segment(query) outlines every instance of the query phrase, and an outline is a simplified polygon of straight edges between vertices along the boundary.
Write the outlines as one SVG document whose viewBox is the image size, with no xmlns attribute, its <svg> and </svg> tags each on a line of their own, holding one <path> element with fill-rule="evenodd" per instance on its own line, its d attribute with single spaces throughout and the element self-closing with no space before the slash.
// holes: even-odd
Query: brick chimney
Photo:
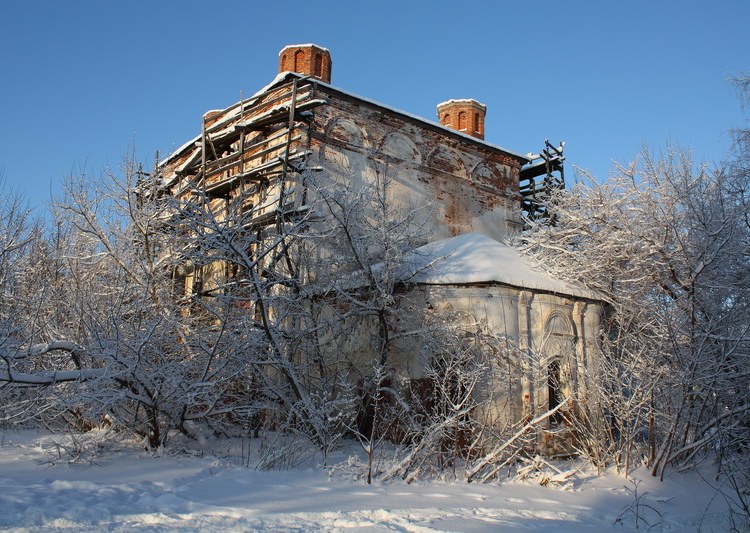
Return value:
<svg viewBox="0 0 750 533">
<path fill-rule="evenodd" d="M 451 100 L 438 104 L 437 109 L 437 113 L 440 124 L 447 127 L 467 134 L 480 139 L 484 140 L 484 123 L 486 111 L 486 106 L 473 99 L 459 99 L 455 100 Z"/>
<path fill-rule="evenodd" d="M 290 45 L 283 48 L 279 53 L 279 72 L 291 71 L 316 78 L 329 84 L 331 80 L 331 70 L 332 64 L 330 54 L 328 50 L 313 44 L 303 44 L 301 45 Z"/>
</svg>

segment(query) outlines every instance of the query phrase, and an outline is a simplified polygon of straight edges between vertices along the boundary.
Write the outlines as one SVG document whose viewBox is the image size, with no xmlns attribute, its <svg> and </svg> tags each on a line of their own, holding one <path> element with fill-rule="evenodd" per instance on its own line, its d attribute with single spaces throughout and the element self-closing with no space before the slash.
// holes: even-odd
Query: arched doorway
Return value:
<svg viewBox="0 0 750 533">
<path fill-rule="evenodd" d="M 575 347 L 577 340 L 575 327 L 570 317 L 560 311 L 553 311 L 548 318 L 545 325 L 541 354 L 542 369 L 541 367 L 542 376 L 546 381 L 546 400 L 541 407 L 552 410 L 559 406 L 566 399 L 573 395 L 575 387 Z M 559 410 L 549 418 L 552 424 L 560 424 L 563 420 L 563 410 Z"/>
</svg>

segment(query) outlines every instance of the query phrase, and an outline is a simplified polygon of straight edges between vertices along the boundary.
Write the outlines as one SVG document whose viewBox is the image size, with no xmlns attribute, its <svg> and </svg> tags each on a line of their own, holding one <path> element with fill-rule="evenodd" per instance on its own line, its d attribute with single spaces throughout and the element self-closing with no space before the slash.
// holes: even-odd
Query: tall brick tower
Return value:
<svg viewBox="0 0 750 533">
<path fill-rule="evenodd" d="M 316 78 L 329 84 L 331 80 L 331 71 L 332 63 L 330 54 L 328 50 L 313 44 L 303 44 L 301 45 L 290 45 L 283 48 L 279 53 L 279 72 L 291 71 Z"/>
<path fill-rule="evenodd" d="M 442 125 L 480 139 L 484 140 L 484 124 L 486 112 L 486 106 L 473 99 L 454 99 L 438 104 L 437 109 L 437 113 L 439 120 Z"/>
</svg>

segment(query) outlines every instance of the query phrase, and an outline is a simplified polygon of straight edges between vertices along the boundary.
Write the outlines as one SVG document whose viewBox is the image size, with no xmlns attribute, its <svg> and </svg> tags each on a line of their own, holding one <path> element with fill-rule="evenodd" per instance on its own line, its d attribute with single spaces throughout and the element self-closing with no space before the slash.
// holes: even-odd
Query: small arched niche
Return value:
<svg viewBox="0 0 750 533">
<path fill-rule="evenodd" d="M 453 151 L 445 147 L 440 146 L 434 149 L 430 154 L 428 158 L 427 165 L 432 168 L 450 174 L 463 178 L 468 178 L 468 173 L 464 164 L 460 157 Z"/>
<path fill-rule="evenodd" d="M 422 160 L 421 154 L 415 143 L 404 134 L 397 132 L 393 132 L 386 135 L 382 140 L 379 151 L 383 154 L 401 160 L 417 164 L 421 164 Z"/>
</svg>

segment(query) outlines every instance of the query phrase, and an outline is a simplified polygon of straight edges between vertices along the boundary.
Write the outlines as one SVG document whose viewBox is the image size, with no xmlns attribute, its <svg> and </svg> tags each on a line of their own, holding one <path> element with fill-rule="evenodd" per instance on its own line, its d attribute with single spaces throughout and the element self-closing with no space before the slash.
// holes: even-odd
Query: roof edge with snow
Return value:
<svg viewBox="0 0 750 533">
<path fill-rule="evenodd" d="M 438 123 L 419 116 L 381 103 L 334 86 L 319 80 L 314 80 L 318 85 L 347 97 L 382 109 L 391 113 L 396 114 L 429 127 L 442 133 L 494 150 L 500 151 L 518 159 L 524 164 L 531 162 L 527 156 L 515 152 L 442 125 Z M 292 77 L 296 77 L 300 79 L 309 77 L 298 73 L 289 71 L 285 71 L 280 73 L 268 84 L 244 101 L 256 98 Z M 161 162 L 160 167 L 171 161 L 200 139 L 200 134 L 181 146 Z M 239 106 L 241 102 L 237 102 L 221 111 L 225 113 Z"/>
<path fill-rule="evenodd" d="M 598 301 L 603 301 L 595 292 L 577 284 L 567 282 L 554 278 L 532 259 L 521 254 L 518 249 L 478 233 L 469 233 L 432 242 L 416 249 L 407 256 L 401 277 L 404 282 L 419 285 L 463 285 L 496 284 L 558 295 Z"/>
</svg>

